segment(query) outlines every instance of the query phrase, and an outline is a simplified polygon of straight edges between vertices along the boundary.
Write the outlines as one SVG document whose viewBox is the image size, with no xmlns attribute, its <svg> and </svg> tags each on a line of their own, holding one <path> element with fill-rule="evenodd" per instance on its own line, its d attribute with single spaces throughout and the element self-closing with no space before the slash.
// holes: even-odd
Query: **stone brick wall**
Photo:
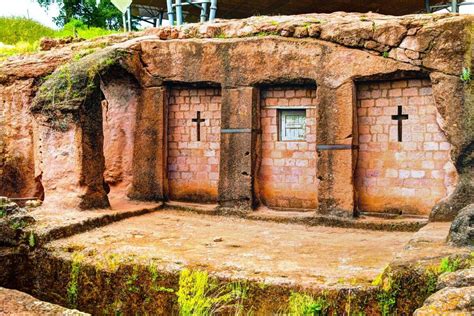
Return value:
<svg viewBox="0 0 474 316">
<path fill-rule="evenodd" d="M 428 214 L 433 206 L 441 199 L 446 196 L 456 181 L 454 167 L 450 160 L 450 145 L 447 141 L 437 122 L 437 112 L 432 95 L 431 83 L 427 80 L 400 80 L 359 84 L 357 90 L 357 102 L 359 145 L 360 146 L 356 174 L 356 183 L 358 194 L 358 205 L 361 210 L 374 211 L 402 210 L 407 213 Z M 392 120 L 392 115 L 397 115 L 398 105 L 402 105 L 403 113 L 409 115 L 408 119 L 403 121 L 402 142 L 398 142 L 398 129 L 396 120 Z"/>
<path fill-rule="evenodd" d="M 261 90 L 261 118 L 262 140 L 262 157 L 258 177 L 258 195 L 262 203 L 270 207 L 309 209 L 314 209 L 317 205 L 316 150 L 316 88 L 273 87 Z M 304 141 L 280 141 L 278 136 L 279 120 L 278 113 L 280 108 L 306 108 L 306 132 Z"/>
<path fill-rule="evenodd" d="M 216 202 L 219 176 L 220 148 L 221 104 L 221 89 L 205 88 L 173 87 L 169 93 L 168 120 L 168 183 L 170 199 L 201 202 Z M 197 118 L 197 111 L 201 112 L 201 119 L 206 120 L 201 125 L 200 141 L 197 141 L 197 123 L 191 120 Z"/>
</svg>

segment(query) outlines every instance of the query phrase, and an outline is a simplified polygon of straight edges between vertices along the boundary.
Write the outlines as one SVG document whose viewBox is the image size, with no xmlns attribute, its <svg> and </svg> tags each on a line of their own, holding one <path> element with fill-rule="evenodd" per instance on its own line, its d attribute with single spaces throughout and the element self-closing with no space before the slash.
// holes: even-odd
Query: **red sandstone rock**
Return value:
<svg viewBox="0 0 474 316">
<path fill-rule="evenodd" d="M 80 312 L 76 310 L 70 310 L 58 305 L 53 304 L 41 301 L 25 293 L 10 289 L 0 288 L 0 315 L 26 315 L 30 316 L 53 315 L 58 315 L 85 316 L 90 314 Z"/>
<path fill-rule="evenodd" d="M 377 23 L 376 22 L 373 26 L 374 31 L 373 36 L 373 40 L 381 44 L 391 46 L 395 46 L 399 45 L 401 41 L 407 33 L 405 26 L 396 23 L 390 22 L 385 22 L 381 24 Z"/>
<path fill-rule="evenodd" d="M 158 34 L 118 44 L 113 49 L 123 49 L 125 55 L 108 74 L 112 76 L 121 67 L 135 78 L 141 89 L 137 100 L 136 133 L 133 155 L 117 155 L 121 141 L 117 141 L 107 156 L 119 159 L 132 156 L 134 161 L 131 176 L 129 162 L 126 168 L 131 184 L 129 196 L 152 199 L 165 197 L 168 193 L 168 180 L 163 170 L 167 168 L 165 151 L 166 95 L 162 82 L 212 83 L 221 85 L 224 91 L 243 88 L 253 90 L 265 83 L 289 84 L 303 79 L 316 81 L 318 110 L 316 141 L 320 144 L 353 144 L 358 140 L 354 120 L 356 92 L 354 82 L 378 79 L 392 80 L 409 75 L 422 76 L 429 72 L 432 80 L 434 103 L 439 114 L 435 121 L 447 136 L 446 140 L 427 140 L 423 147 L 427 151 L 439 150 L 434 160 L 445 161 L 450 158 L 445 152 L 451 144 L 453 161 L 464 155 L 473 134 L 472 129 L 465 121 L 471 101 L 467 87 L 457 77 L 470 56 L 470 17 L 443 15 L 422 15 L 392 18 L 374 14 L 363 15 L 335 13 L 330 15 L 309 15 L 294 17 L 261 17 L 202 25 L 189 25 L 179 28 L 166 27 L 146 32 Z M 109 169 L 110 179 L 118 180 L 122 177 L 116 161 L 104 160 L 101 149 L 100 123 L 90 110 L 101 104 L 97 94 L 94 100 L 68 109 L 67 120 L 55 122 L 64 125 L 66 132 L 54 130 L 39 112 L 35 128 L 27 114 L 20 124 L 12 121 L 11 126 L 25 126 L 30 136 L 17 139 L 7 134 L 2 139 L 10 155 L 23 144 L 29 168 L 17 168 L 29 184 L 34 184 L 34 168 L 43 173 L 46 200 L 77 206 L 81 200 L 104 201 L 105 193 L 102 172 Z M 37 78 L 47 75 L 75 54 L 74 50 L 101 42 L 72 44 L 47 52 L 2 63 L 0 73 L 0 95 L 7 110 L 17 113 L 25 110 L 37 88 Z M 245 200 L 248 206 L 253 204 L 253 178 L 258 167 L 254 164 L 259 154 L 257 133 L 224 136 L 221 140 L 221 161 L 218 196 L 222 204 Z M 357 151 L 320 152 L 317 167 L 318 203 L 320 207 L 352 214 L 354 207 L 353 177 Z M 238 126 L 258 130 L 258 99 L 252 91 L 242 106 L 251 117 L 243 119 L 240 113 L 232 113 L 237 103 L 230 98 L 222 104 L 222 128 L 237 128 L 228 122 L 237 122 Z M 202 37 L 248 37 L 258 34 L 257 38 L 231 39 L 162 41 L 158 39 Z M 22 102 L 8 100 L 12 90 L 22 92 L 25 96 Z M 260 30 L 277 31 L 282 37 L 260 38 Z M 407 89 L 407 95 L 392 96 L 410 102 L 412 89 Z M 125 37 L 104 39 L 102 43 L 125 41 Z M 424 176 L 413 167 L 409 168 L 416 180 Z M 384 58 L 379 52 L 390 50 L 389 58 Z M 383 108 L 381 113 L 370 113 L 377 117 L 385 116 Z M 62 116 L 61 109 L 56 109 L 58 117 Z M 285 39 L 286 35 L 302 39 Z M 118 135 L 112 128 L 109 135 Z M 441 172 L 445 166 L 435 166 Z M 49 105 L 55 110 L 57 102 Z M 377 170 L 369 172 L 376 176 Z M 92 61 L 98 53 L 91 56 Z"/>
<path fill-rule="evenodd" d="M 49 38 L 42 38 L 40 42 L 40 47 L 42 51 L 48 51 L 57 46 L 58 46 L 58 44 L 57 40 Z"/>
</svg>

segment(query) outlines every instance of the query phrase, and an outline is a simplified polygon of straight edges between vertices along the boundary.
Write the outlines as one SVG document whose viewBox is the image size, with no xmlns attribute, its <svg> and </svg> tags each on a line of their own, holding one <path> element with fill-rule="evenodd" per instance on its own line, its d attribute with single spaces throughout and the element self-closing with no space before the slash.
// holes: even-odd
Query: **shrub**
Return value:
<svg viewBox="0 0 474 316">
<path fill-rule="evenodd" d="M 314 298 L 310 295 L 292 292 L 290 296 L 289 303 L 289 315 L 299 315 L 303 316 L 312 315 L 324 315 L 327 311 L 328 305 L 325 299 L 320 297 Z"/>
</svg>

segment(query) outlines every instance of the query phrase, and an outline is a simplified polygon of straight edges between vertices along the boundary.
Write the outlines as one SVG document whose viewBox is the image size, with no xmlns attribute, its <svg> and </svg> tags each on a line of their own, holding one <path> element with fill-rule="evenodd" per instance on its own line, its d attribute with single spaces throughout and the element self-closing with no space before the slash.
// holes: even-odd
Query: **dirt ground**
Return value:
<svg viewBox="0 0 474 316">
<path fill-rule="evenodd" d="M 87 260 L 98 261 L 111 254 L 146 262 L 153 260 L 160 269 L 177 270 L 186 267 L 205 270 L 222 277 L 247 278 L 272 283 L 295 283 L 305 286 L 319 285 L 363 284 L 372 281 L 396 255 L 402 250 L 414 233 L 374 231 L 325 227 L 311 227 L 300 225 L 267 222 L 227 217 L 203 215 L 186 212 L 165 209 L 149 214 L 131 218 L 81 234 L 51 242 L 47 247 L 60 253 L 69 249 L 78 249 L 87 254 Z"/>
</svg>

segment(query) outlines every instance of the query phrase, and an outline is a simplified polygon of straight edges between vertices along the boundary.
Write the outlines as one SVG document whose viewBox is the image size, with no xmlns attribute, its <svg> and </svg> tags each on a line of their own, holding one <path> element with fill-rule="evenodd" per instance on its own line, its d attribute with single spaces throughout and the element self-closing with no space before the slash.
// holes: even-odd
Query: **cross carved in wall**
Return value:
<svg viewBox="0 0 474 316">
<path fill-rule="evenodd" d="M 200 141 L 201 139 L 201 133 L 200 124 L 203 122 L 205 122 L 205 119 L 201 119 L 201 112 L 199 111 L 197 111 L 197 117 L 192 119 L 192 123 L 193 122 L 197 123 L 197 141 Z"/>
<path fill-rule="evenodd" d="M 397 120 L 398 122 L 398 142 L 402 142 L 402 129 L 403 125 L 402 124 L 403 120 L 408 120 L 409 116 L 408 114 L 402 114 L 403 112 L 402 106 L 400 104 L 398 107 L 398 111 L 397 115 L 392 115 L 392 120 Z"/>
</svg>

